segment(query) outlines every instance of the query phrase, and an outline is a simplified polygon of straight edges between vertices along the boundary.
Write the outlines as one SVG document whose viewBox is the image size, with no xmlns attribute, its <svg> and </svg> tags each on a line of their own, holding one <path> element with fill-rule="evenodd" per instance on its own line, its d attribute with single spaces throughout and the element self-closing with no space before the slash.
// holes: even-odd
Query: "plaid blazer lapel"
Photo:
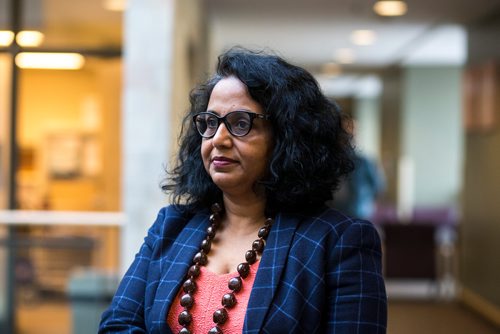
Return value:
<svg viewBox="0 0 500 334">
<path fill-rule="evenodd" d="M 181 285 L 184 281 L 184 277 L 192 263 L 193 256 L 199 251 L 200 243 L 206 235 L 206 230 L 209 225 L 209 213 L 204 214 L 198 214 L 188 221 L 186 225 L 181 231 L 173 244 L 170 248 L 162 257 L 161 264 L 161 277 L 158 289 L 156 293 L 151 314 L 156 319 L 151 322 L 157 322 L 157 328 L 159 333 L 171 333 L 171 332 L 166 322 L 167 318 L 167 313 L 179 290 Z"/>
<path fill-rule="evenodd" d="M 266 246 L 264 250 L 254 283 L 249 301 L 242 333 L 260 333 L 264 319 L 269 309 L 280 281 L 281 275 L 286 263 L 293 237 L 300 219 L 299 217 L 293 217 L 280 214 L 276 217 L 270 233 L 267 239 Z"/>
</svg>

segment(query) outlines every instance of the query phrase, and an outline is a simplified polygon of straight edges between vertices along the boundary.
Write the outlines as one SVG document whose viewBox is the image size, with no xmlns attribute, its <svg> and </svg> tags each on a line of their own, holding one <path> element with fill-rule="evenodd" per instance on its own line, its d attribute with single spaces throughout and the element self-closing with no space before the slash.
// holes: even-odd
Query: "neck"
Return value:
<svg viewBox="0 0 500 334">
<path fill-rule="evenodd" d="M 233 233 L 238 234 L 243 234 L 254 233 L 257 229 L 261 227 L 265 219 L 265 199 L 260 197 L 255 196 L 254 198 L 238 199 L 231 198 L 227 196 L 224 196 L 223 201 L 224 201 L 225 215 L 224 219 L 226 228 Z"/>
</svg>

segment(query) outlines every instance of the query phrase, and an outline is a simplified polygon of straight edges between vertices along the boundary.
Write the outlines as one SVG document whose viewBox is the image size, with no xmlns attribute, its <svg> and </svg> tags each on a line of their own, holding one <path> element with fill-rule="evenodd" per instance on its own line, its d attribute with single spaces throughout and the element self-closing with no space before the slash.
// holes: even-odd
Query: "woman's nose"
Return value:
<svg viewBox="0 0 500 334">
<path fill-rule="evenodd" d="M 216 132 L 212 138 L 212 143 L 214 147 L 226 145 L 230 145 L 231 141 L 231 135 L 223 121 L 221 122 Z"/>
</svg>

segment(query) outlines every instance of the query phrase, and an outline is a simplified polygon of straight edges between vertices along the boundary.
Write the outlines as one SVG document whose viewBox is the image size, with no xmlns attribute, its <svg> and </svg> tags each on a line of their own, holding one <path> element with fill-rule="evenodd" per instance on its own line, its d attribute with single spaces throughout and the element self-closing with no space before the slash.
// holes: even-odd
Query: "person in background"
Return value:
<svg viewBox="0 0 500 334">
<path fill-rule="evenodd" d="M 381 267 L 381 245 L 377 232 L 371 223 L 351 218 L 324 205 L 340 178 L 353 169 L 351 137 L 342 124 L 344 116 L 338 108 L 324 96 L 311 74 L 275 55 L 236 47 L 219 56 L 216 73 L 192 91 L 190 97 L 191 106 L 185 118 L 176 166 L 169 171 L 163 189 L 171 194 L 173 204 L 161 209 L 134 261 L 124 276 L 109 307 L 102 316 L 99 333 L 386 333 L 387 303 Z"/>
<path fill-rule="evenodd" d="M 333 189 L 333 200 L 326 204 L 348 215 L 361 219 L 372 220 L 374 216 L 378 199 L 385 189 L 385 179 L 383 171 L 375 160 L 368 156 L 358 149 L 356 149 L 353 156 L 354 166 L 354 171 L 343 178 L 340 183 L 339 187 Z M 356 138 L 357 124 L 357 120 L 348 120 L 344 126 L 353 134 L 353 143 Z"/>
</svg>

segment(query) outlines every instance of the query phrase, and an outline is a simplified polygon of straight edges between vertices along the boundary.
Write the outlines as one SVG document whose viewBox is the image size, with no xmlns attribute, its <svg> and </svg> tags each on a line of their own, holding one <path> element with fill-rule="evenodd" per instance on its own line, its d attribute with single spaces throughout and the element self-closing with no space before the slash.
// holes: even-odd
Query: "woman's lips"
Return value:
<svg viewBox="0 0 500 334">
<path fill-rule="evenodd" d="M 224 167 L 232 164 L 237 162 L 238 161 L 229 158 L 223 157 L 214 157 L 212 160 L 212 165 L 213 163 L 214 167 Z"/>
</svg>

